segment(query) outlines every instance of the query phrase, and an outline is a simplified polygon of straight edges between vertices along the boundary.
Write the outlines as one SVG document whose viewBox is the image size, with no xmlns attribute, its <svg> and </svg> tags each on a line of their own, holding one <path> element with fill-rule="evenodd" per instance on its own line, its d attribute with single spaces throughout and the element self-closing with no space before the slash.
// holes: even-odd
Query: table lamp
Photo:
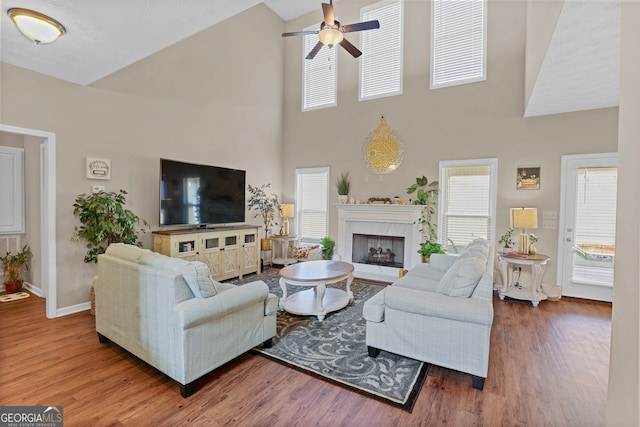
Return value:
<svg viewBox="0 0 640 427">
<path fill-rule="evenodd" d="M 282 235 L 289 235 L 289 218 L 294 218 L 294 204 L 282 204 L 280 211 L 280 217 L 283 218 L 282 231 Z"/>
<path fill-rule="evenodd" d="M 526 208 L 515 208 L 511 209 L 512 228 L 521 228 L 521 233 L 519 237 L 519 248 L 518 253 L 523 254 L 528 254 L 529 250 L 529 236 L 527 232 L 528 229 L 537 229 L 537 208 Z"/>
</svg>

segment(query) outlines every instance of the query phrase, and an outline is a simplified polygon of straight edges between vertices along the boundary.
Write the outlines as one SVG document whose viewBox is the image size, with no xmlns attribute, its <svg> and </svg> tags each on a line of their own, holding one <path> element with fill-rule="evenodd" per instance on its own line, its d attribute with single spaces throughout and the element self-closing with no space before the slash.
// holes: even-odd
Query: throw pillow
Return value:
<svg viewBox="0 0 640 427">
<path fill-rule="evenodd" d="M 139 259 L 139 264 L 146 265 L 152 267 L 158 268 L 170 273 L 181 275 L 187 284 L 194 296 L 200 298 L 207 298 L 217 294 L 217 289 L 214 281 L 211 276 L 210 271 L 207 265 L 198 261 L 186 261 L 182 259 L 169 257 L 160 254 L 152 253 Z"/>
<path fill-rule="evenodd" d="M 453 297 L 466 298 L 470 297 L 484 272 L 486 263 L 486 258 L 479 256 L 460 256 L 443 276 L 436 290 L 436 292 Z"/>
<path fill-rule="evenodd" d="M 293 248 L 293 257 L 296 259 L 307 259 L 310 251 L 319 247 L 319 245 L 311 245 L 309 246 L 297 246 Z"/>
</svg>

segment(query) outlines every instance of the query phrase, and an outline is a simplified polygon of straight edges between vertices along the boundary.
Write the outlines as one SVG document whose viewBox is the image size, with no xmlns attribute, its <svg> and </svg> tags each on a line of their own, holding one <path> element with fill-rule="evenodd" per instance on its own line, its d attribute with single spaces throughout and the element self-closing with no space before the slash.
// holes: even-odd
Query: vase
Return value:
<svg viewBox="0 0 640 427">
<path fill-rule="evenodd" d="M 532 242 L 529 246 L 529 254 L 531 255 L 535 255 L 537 252 L 535 245 Z"/>
<path fill-rule="evenodd" d="M 339 202 L 342 204 L 347 204 L 348 200 L 348 195 L 339 195 Z"/>
<path fill-rule="evenodd" d="M 7 293 L 7 294 L 19 292 L 22 287 L 22 282 L 21 280 L 19 281 L 5 281 L 4 284 L 5 289 Z"/>
<path fill-rule="evenodd" d="M 271 250 L 272 248 L 271 243 L 272 243 L 270 239 L 262 238 L 264 239 L 260 239 L 261 249 L 261 250 L 266 251 Z"/>
</svg>

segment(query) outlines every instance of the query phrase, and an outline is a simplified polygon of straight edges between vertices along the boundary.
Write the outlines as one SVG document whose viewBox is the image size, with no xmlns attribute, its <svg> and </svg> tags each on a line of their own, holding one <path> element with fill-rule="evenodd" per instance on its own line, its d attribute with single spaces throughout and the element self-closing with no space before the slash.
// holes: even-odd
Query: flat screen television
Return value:
<svg viewBox="0 0 640 427">
<path fill-rule="evenodd" d="M 160 163 L 160 226 L 183 225 L 214 225 L 235 224 L 245 222 L 245 186 L 246 172 L 242 170 L 188 163 L 161 158 Z"/>
</svg>

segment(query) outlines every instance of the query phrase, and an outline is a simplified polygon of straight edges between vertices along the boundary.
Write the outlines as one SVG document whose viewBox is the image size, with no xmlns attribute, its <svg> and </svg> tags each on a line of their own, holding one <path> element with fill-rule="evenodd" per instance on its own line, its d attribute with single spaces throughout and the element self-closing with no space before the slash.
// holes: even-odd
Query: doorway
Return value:
<svg viewBox="0 0 640 427">
<path fill-rule="evenodd" d="M 611 302 L 613 298 L 615 252 L 615 239 L 618 153 L 585 155 L 570 155 L 562 157 L 562 177 L 558 257 L 558 276 L 564 296 Z"/>
<path fill-rule="evenodd" d="M 55 157 L 56 137 L 54 133 L 0 124 L 0 131 L 25 136 L 30 136 L 42 139 L 40 160 L 41 180 L 41 210 L 40 214 L 41 234 L 41 252 L 40 250 L 42 288 L 46 301 L 46 318 L 57 318 L 56 256 L 56 236 L 55 232 L 56 216 L 56 180 Z"/>
</svg>

